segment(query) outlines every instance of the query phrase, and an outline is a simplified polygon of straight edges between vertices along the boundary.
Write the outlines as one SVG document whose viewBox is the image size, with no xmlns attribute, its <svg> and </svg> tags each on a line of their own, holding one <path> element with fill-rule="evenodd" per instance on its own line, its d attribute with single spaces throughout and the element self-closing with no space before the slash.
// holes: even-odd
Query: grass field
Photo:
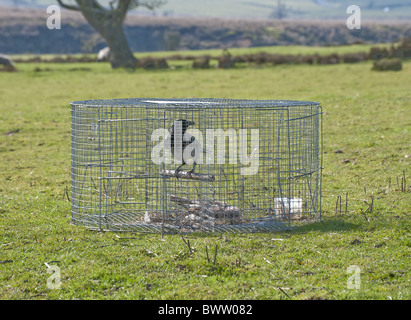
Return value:
<svg viewBox="0 0 411 320">
<path fill-rule="evenodd" d="M 371 62 L 323 66 L 291 65 L 253 67 L 224 70 L 194 70 L 186 68 L 152 71 L 138 70 L 134 72 L 111 70 L 108 64 L 18 64 L 19 73 L 0 73 L 0 299 L 328 299 L 410 299 L 410 232 L 411 190 L 410 186 L 411 138 L 411 61 L 407 61 L 402 71 L 378 73 L 371 70 Z M 126 97 L 184 98 L 199 97 L 264 99 L 290 99 L 320 101 L 324 111 L 324 158 L 322 207 L 323 220 L 288 232 L 258 234 L 190 235 L 191 251 L 179 235 L 144 235 L 129 233 L 106 233 L 91 231 L 70 224 L 70 203 L 65 195 L 70 186 L 70 101 L 99 98 L 122 98 Z M 61 271 L 61 289 L 48 289 L 47 265 L 57 265 Z M 347 282 L 352 274 L 346 271 L 352 265 L 360 267 L 361 287 L 357 290 L 348 288 Z M 206 259 L 206 245 L 214 259 L 214 247 L 219 247 L 215 263 Z M 336 200 L 341 195 L 342 210 L 336 210 Z"/>
<path fill-rule="evenodd" d="M 321 46 L 277 46 L 261 47 L 237 48 L 233 50 L 229 49 L 228 51 L 234 55 L 253 54 L 264 52 L 270 54 L 289 55 L 327 55 L 337 53 L 341 55 L 350 53 L 369 52 L 371 48 L 383 48 L 390 49 L 391 44 L 353 44 L 351 45 L 319 47 Z M 223 54 L 223 50 L 219 49 L 211 49 L 207 50 L 190 50 L 168 51 L 140 52 L 135 54 L 138 59 L 150 57 L 157 58 L 164 58 L 171 57 L 176 55 L 198 57 L 206 55 L 214 57 L 218 57 Z M 94 54 L 76 54 L 66 55 L 44 54 L 40 57 L 46 61 L 58 57 L 67 58 L 68 56 L 80 58 L 84 56 L 96 59 L 98 55 Z M 9 55 L 13 60 L 17 59 L 26 60 L 37 56 L 39 55 L 23 54 Z"/>
</svg>

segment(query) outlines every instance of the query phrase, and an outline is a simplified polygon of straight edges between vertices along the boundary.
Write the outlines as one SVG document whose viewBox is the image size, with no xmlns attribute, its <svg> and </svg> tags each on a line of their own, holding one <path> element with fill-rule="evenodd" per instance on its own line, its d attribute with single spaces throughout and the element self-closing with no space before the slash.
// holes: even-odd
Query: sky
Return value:
<svg viewBox="0 0 411 320">
<path fill-rule="evenodd" d="M 278 17 L 280 10 L 284 13 L 283 17 L 290 19 L 342 19 L 347 17 L 347 9 L 349 5 L 356 4 L 360 7 L 364 18 L 402 20 L 411 20 L 411 0 L 358 0 L 354 1 L 350 0 L 343 0 L 339 1 L 335 0 L 167 0 L 167 3 L 153 11 L 140 7 L 130 12 L 134 14 L 183 17 L 188 16 L 217 17 L 234 18 L 266 19 Z M 16 6 L 21 7 L 28 6 L 43 8 L 49 5 L 57 4 L 57 0 L 0 0 L 0 5 Z M 97 0 L 106 5 L 112 0 Z M 74 0 L 64 0 L 65 2 L 74 3 Z"/>
</svg>

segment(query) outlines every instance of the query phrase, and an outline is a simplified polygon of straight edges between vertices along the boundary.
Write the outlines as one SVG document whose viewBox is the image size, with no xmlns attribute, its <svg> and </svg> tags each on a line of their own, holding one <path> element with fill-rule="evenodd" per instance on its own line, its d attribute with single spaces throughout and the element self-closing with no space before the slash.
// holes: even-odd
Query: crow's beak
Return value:
<svg viewBox="0 0 411 320">
<path fill-rule="evenodd" d="M 195 122 L 191 121 L 187 121 L 189 127 L 190 126 L 195 124 Z"/>
</svg>

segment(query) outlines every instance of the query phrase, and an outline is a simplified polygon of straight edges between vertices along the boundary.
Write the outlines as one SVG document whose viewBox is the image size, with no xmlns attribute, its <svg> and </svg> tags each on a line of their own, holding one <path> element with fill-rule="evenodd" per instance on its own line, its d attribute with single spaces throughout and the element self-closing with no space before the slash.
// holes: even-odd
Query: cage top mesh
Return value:
<svg viewBox="0 0 411 320">
<path fill-rule="evenodd" d="M 318 102 L 288 100 L 261 100 L 217 99 L 171 99 L 128 98 L 124 99 L 103 99 L 79 101 L 72 101 L 70 105 L 94 107 L 114 106 L 121 107 L 127 107 L 136 108 L 134 107 L 167 108 L 213 108 L 230 107 L 253 108 L 257 106 L 262 107 L 279 107 L 306 106 L 319 106 Z"/>
<path fill-rule="evenodd" d="M 318 102 L 274 100 L 186 99 L 140 99 L 125 99 L 77 101 L 71 103 L 71 209 L 72 223 L 99 230 L 172 233 L 197 231 L 234 232 L 282 231 L 302 223 L 319 219 L 321 211 L 322 125 L 322 110 Z"/>
</svg>

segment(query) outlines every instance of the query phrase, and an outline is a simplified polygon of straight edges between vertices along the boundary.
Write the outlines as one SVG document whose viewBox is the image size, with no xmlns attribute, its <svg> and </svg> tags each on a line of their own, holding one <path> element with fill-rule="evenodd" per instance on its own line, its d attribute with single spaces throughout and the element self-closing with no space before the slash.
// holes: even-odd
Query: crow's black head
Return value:
<svg viewBox="0 0 411 320">
<path fill-rule="evenodd" d="M 175 130 L 174 129 L 177 125 L 181 125 L 182 131 L 182 133 L 186 133 L 185 132 L 189 126 L 196 124 L 192 121 L 187 120 L 183 119 L 180 119 L 175 121 L 174 122 L 170 130 L 171 131 Z"/>
</svg>

